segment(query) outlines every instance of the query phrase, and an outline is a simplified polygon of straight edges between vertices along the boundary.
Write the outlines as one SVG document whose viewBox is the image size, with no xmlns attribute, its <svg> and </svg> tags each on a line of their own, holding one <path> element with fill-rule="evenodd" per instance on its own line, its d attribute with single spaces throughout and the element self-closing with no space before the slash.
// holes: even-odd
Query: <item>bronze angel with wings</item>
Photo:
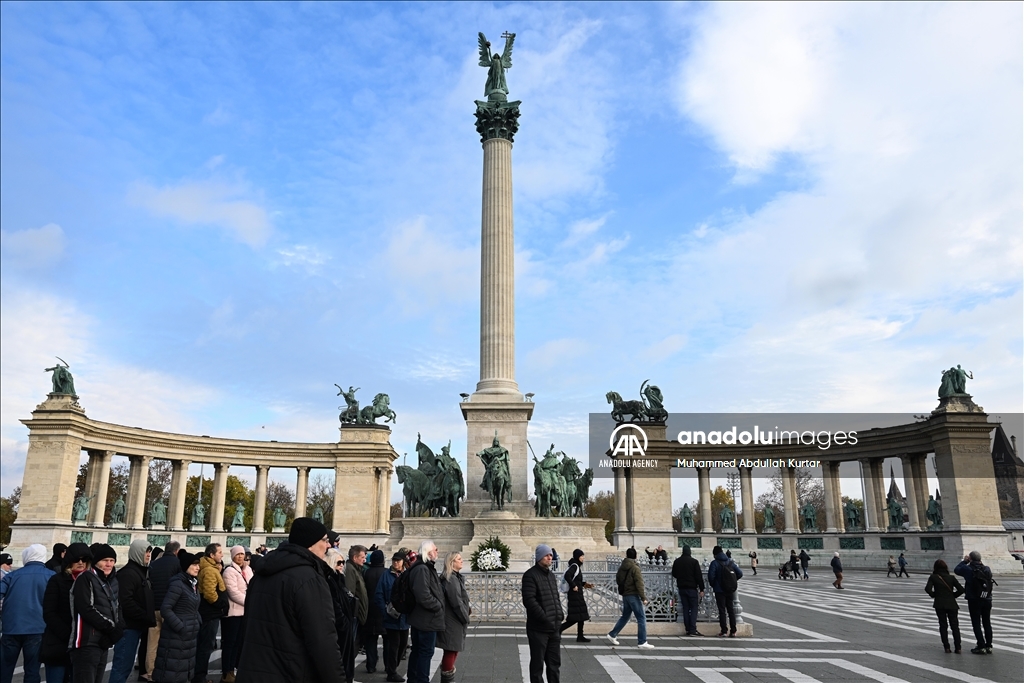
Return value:
<svg viewBox="0 0 1024 683">
<path fill-rule="evenodd" d="M 485 95 L 489 96 L 495 91 L 508 94 L 508 89 L 505 74 L 505 70 L 512 67 L 511 56 L 516 33 L 507 33 L 503 36 L 506 40 L 504 49 L 501 55 L 491 52 L 490 48 L 491 44 L 481 31 L 478 35 L 479 44 L 480 66 L 490 68 L 485 86 Z"/>
</svg>

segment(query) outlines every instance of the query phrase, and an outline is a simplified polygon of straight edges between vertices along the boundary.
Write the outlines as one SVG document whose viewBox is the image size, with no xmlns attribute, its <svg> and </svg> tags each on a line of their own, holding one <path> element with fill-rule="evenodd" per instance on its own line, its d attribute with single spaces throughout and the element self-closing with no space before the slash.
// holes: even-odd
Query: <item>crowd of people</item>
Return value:
<svg viewBox="0 0 1024 683">
<path fill-rule="evenodd" d="M 126 564 L 116 571 L 117 555 L 108 544 L 56 544 L 48 561 L 42 544 L 24 549 L 21 568 L 10 572 L 11 556 L 0 556 L 0 625 L 0 683 L 10 683 L 19 657 L 23 658 L 25 683 L 38 683 L 42 667 L 49 683 L 102 683 L 111 658 L 109 683 L 124 683 L 137 667 L 140 680 L 158 683 L 206 683 L 218 633 L 221 638 L 221 682 L 230 683 L 265 681 L 316 681 L 353 683 L 357 653 L 364 652 L 366 673 L 377 671 L 379 642 L 383 645 L 383 666 L 387 682 L 404 683 L 399 664 L 406 659 L 409 683 L 429 683 L 435 650 L 441 650 L 441 683 L 454 683 L 457 657 L 465 648 L 472 607 L 463 576 L 462 554 L 450 551 L 440 563 L 437 545 L 427 540 L 416 550 L 399 548 L 386 567 L 383 550 L 353 544 L 345 554 L 338 547 L 340 536 L 312 517 L 294 520 L 287 541 L 273 551 L 235 546 L 227 550 L 215 543 L 193 555 L 172 540 L 163 548 L 150 548 L 144 539 L 131 543 Z M 522 602 L 525 609 L 531 683 L 559 682 L 561 634 L 575 625 L 577 642 L 587 643 L 583 624 L 590 620 L 585 591 L 595 586 L 584 579 L 584 551 L 577 549 L 563 574 L 556 569 L 554 549 L 541 543 L 535 550 L 534 564 L 522 575 Z M 973 551 L 951 571 L 938 559 L 924 589 L 933 599 L 945 652 L 962 652 L 957 599 L 965 594 L 977 643 L 972 654 L 992 653 L 992 572 Z M 720 637 L 736 637 L 735 597 L 743 572 L 728 552 L 716 546 L 706 573 L 687 545 L 672 566 L 686 636 L 699 636 L 696 611 L 708 588 L 713 591 L 718 608 Z M 604 638 L 618 647 L 618 635 L 632 618 L 637 620 L 637 648 L 648 650 L 645 607 L 649 602 L 635 548 L 629 548 L 615 576 L 623 614 Z M 831 561 L 837 590 L 842 588 L 842 564 L 837 551 Z M 794 554 L 791 560 L 807 578 L 807 558 Z M 566 593 L 566 611 L 560 593 Z"/>
</svg>

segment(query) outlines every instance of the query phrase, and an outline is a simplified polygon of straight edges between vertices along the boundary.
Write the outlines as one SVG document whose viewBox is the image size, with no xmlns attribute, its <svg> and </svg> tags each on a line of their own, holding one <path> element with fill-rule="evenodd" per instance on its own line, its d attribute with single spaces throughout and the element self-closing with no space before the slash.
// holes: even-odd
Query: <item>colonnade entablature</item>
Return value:
<svg viewBox="0 0 1024 683">
<path fill-rule="evenodd" d="M 334 474 L 334 501 L 332 518 L 324 520 L 326 525 L 353 538 L 384 540 L 389 534 L 392 464 L 399 456 L 390 443 L 390 429 L 382 425 L 343 425 L 337 442 L 309 443 L 246 440 L 172 433 L 102 422 L 88 417 L 73 395 L 52 394 L 23 422 L 29 430 L 29 443 L 18 519 L 13 528 L 12 544 L 23 537 L 30 542 L 68 542 L 72 537 L 97 539 L 91 531 L 105 530 L 110 538 L 126 539 L 135 530 L 201 533 L 191 538 L 211 538 L 240 532 L 258 540 L 283 531 L 276 521 L 264 519 L 270 470 L 276 468 L 292 469 L 296 478 L 294 517 L 314 514 L 306 505 L 310 470 L 331 470 Z M 255 492 L 251 528 L 232 528 L 224 519 L 227 478 L 233 467 L 255 469 Z M 211 464 L 214 494 L 200 524 L 185 524 L 185 505 L 190 465 Z M 150 465 L 156 460 L 170 461 L 172 469 L 169 499 L 157 511 L 145 509 Z M 114 515 L 106 504 L 112 457 L 125 456 L 130 463 L 127 494 Z M 82 452 L 88 453 L 89 464 L 84 493 L 76 500 L 76 484 Z"/>
</svg>

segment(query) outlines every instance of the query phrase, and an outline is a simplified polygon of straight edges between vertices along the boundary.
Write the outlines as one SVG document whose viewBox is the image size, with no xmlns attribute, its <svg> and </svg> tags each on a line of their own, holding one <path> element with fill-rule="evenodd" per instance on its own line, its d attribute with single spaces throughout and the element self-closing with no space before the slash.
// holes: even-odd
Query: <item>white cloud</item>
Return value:
<svg viewBox="0 0 1024 683">
<path fill-rule="evenodd" d="M 653 363 L 658 363 L 673 356 L 685 347 L 687 343 L 687 336 L 683 334 L 672 334 L 652 344 L 642 351 L 642 354 Z"/>
<path fill-rule="evenodd" d="M 428 309 L 451 306 L 455 302 L 464 303 L 477 298 L 479 294 L 479 257 L 477 248 L 454 244 L 449 236 L 427 228 L 427 219 L 422 216 L 396 226 L 382 258 L 389 279 L 406 311 L 410 313 L 421 313 Z"/>
<path fill-rule="evenodd" d="M 321 266 L 331 259 L 330 255 L 313 246 L 297 244 L 287 247 L 283 247 L 277 250 L 279 258 L 274 262 L 289 267 L 300 268 L 311 274 L 319 272 Z"/>
<path fill-rule="evenodd" d="M 168 216 L 188 225 L 210 225 L 222 228 L 233 234 L 236 238 L 252 247 L 262 246 L 270 236 L 272 228 L 266 209 L 256 200 L 250 197 L 250 191 L 242 185 L 212 180 L 208 181 L 186 181 L 176 185 L 157 188 L 145 183 L 136 183 L 129 192 L 129 200 L 148 209 L 157 215 Z"/>
<path fill-rule="evenodd" d="M 575 244 L 599 230 L 606 222 L 609 214 L 593 219 L 580 220 L 573 223 L 569 226 L 568 235 L 563 243 L 563 246 L 570 246 Z"/>
<path fill-rule="evenodd" d="M 72 302 L 57 296 L 8 288 L 4 292 L 0 316 L 0 415 L 2 486 L 5 493 L 20 483 L 27 449 L 27 430 L 18 420 L 29 417 L 37 404 L 41 403 L 50 389 L 49 375 L 42 369 L 53 366 L 57 354 L 69 362 L 81 403 L 90 417 L 103 421 L 174 432 L 193 432 L 196 425 L 192 415 L 211 404 L 219 396 L 216 390 L 174 375 L 116 360 L 96 349 L 92 337 L 95 321 L 78 310 Z"/>
<path fill-rule="evenodd" d="M 19 268 L 35 268 L 53 265 L 63 257 L 67 241 L 63 230 L 60 225 L 50 223 L 38 228 L 9 232 L 0 230 L 0 241 L 3 257 L 7 265 Z"/>
<path fill-rule="evenodd" d="M 548 341 L 528 353 L 525 360 L 528 365 L 545 370 L 564 365 L 568 362 L 577 359 L 590 350 L 591 344 L 584 339 L 574 338 L 563 338 Z"/>
<path fill-rule="evenodd" d="M 470 359 L 449 356 L 442 354 L 417 352 L 415 362 L 399 371 L 398 376 L 403 377 L 410 377 L 422 380 L 441 380 L 452 381 L 464 379 L 471 375 L 476 366 L 476 362 Z"/>
</svg>

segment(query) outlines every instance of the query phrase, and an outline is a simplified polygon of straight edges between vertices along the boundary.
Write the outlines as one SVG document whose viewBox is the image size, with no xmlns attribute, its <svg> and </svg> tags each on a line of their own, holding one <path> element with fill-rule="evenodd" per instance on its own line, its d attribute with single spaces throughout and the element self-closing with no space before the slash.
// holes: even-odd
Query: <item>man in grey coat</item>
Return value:
<svg viewBox="0 0 1024 683">
<path fill-rule="evenodd" d="M 445 630 L 444 594 L 435 567 L 438 551 L 435 544 L 430 540 L 421 542 L 418 559 L 408 571 L 411 591 L 415 601 L 415 606 L 408 619 L 411 629 L 412 650 L 409 657 L 408 672 L 409 683 L 429 683 L 430 675 L 430 664 L 436 644 L 437 633 Z"/>
</svg>

